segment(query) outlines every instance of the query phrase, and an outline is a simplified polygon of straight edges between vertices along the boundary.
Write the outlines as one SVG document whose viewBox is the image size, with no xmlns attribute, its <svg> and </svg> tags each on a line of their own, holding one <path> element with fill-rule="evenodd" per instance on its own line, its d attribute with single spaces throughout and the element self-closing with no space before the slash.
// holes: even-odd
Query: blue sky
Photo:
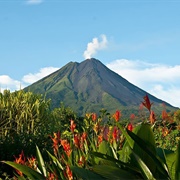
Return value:
<svg viewBox="0 0 180 180">
<path fill-rule="evenodd" d="M 20 85 L 24 87 L 30 84 L 60 68 L 70 61 L 81 62 L 90 56 L 98 59 L 108 67 L 118 73 L 129 81 L 159 98 L 168 102 L 175 106 L 180 107 L 180 23 L 179 19 L 180 15 L 180 0 L 173 1 L 163 0 L 150 1 L 136 0 L 123 1 L 119 0 L 13 0 L 0 0 L 0 83 L 1 91 L 7 88 L 13 91 L 19 89 Z"/>
</svg>

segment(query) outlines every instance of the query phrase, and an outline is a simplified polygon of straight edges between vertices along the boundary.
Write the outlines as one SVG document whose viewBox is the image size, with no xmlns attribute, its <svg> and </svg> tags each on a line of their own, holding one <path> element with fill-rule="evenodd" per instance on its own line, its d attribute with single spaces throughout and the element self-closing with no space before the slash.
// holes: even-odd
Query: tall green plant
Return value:
<svg viewBox="0 0 180 180">
<path fill-rule="evenodd" d="M 1 157 L 0 155 L 0 160 L 6 159 L 7 160 L 12 160 L 14 155 L 20 154 L 21 150 L 25 150 L 25 153 L 29 155 L 34 155 L 35 151 L 33 148 L 36 142 L 40 142 L 40 148 L 43 149 L 48 146 L 48 140 L 46 140 L 47 136 L 54 130 L 52 129 L 54 122 L 51 116 L 50 107 L 50 100 L 46 100 L 45 98 L 40 95 L 37 95 L 30 92 L 24 92 L 23 90 L 17 91 L 11 93 L 9 90 L 6 90 L 2 93 L 0 93 L 0 151 Z M 1 163 L 0 168 L 0 175 L 5 168 Z"/>
<path fill-rule="evenodd" d="M 50 101 L 48 101 L 44 99 L 40 95 L 36 95 L 30 92 L 25 92 L 22 90 L 11 93 L 9 90 L 6 90 L 2 93 L 0 93 L 0 138 L 11 135 L 16 134 L 26 133 L 27 134 L 39 134 L 39 132 L 42 128 L 43 125 L 46 130 L 45 122 L 48 120 L 50 112 L 49 109 Z"/>
</svg>

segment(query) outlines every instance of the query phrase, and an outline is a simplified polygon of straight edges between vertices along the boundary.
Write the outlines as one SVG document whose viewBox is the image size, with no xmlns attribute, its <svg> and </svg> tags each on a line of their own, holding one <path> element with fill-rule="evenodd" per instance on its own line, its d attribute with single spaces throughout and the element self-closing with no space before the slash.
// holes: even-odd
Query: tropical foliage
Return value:
<svg viewBox="0 0 180 180">
<path fill-rule="evenodd" d="M 138 115 L 132 114 L 128 121 L 123 121 L 121 111 L 117 110 L 114 114 L 109 114 L 105 109 L 101 110 L 99 115 L 95 113 L 88 113 L 82 118 L 78 118 L 74 112 L 62 105 L 51 113 L 48 109 L 48 102 L 39 100 L 47 105 L 44 113 L 48 115 L 45 120 L 40 118 L 41 122 L 40 127 L 38 120 L 34 130 L 38 128 L 44 141 L 34 143 L 33 149 L 36 153 L 27 156 L 25 146 L 19 154 L 14 154 L 14 161 L 7 161 L 7 159 L 3 159 L 2 164 L 14 168 L 14 172 L 11 176 L 5 175 L 6 179 L 13 177 L 19 179 L 44 179 L 48 180 L 61 179 L 145 179 L 180 179 L 180 109 L 173 114 L 166 112 L 165 105 L 161 115 L 157 116 L 152 109 L 153 104 L 150 101 L 146 94 L 140 106 Z M 32 131 L 30 134 L 37 136 L 36 131 Z M 22 134 L 26 134 L 28 130 L 28 125 L 27 127 Z M 42 144 L 47 144 L 43 148 Z M 11 132 L 9 130 L 9 139 Z M 3 137 L 8 136 L 5 133 Z M 23 94 L 25 92 L 18 92 Z M 53 123 L 55 127 L 52 127 Z"/>
<path fill-rule="evenodd" d="M 40 95 L 33 94 L 32 92 L 16 91 L 12 93 L 8 90 L 6 90 L 2 93 L 0 93 L 0 160 L 13 160 L 15 155 L 19 154 L 23 149 L 26 156 L 30 156 L 35 154 L 35 148 L 34 148 L 37 142 L 40 149 L 41 148 L 42 153 L 51 146 L 51 141 L 49 135 L 63 127 L 64 121 L 70 121 L 69 119 L 70 117 L 76 119 L 76 116 L 74 112 L 68 108 L 63 107 L 63 103 L 59 108 L 56 108 L 53 112 L 50 108 L 50 100 L 46 100 L 45 98 Z M 5 171 L 11 171 L 7 166 L 6 169 L 2 163 L 0 165 L 0 175 Z"/>
</svg>

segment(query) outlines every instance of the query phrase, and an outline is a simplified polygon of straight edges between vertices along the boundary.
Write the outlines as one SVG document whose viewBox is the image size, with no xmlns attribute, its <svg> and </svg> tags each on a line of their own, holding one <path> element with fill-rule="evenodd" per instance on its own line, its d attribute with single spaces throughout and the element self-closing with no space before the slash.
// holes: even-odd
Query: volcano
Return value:
<svg viewBox="0 0 180 180">
<path fill-rule="evenodd" d="M 73 109 L 77 113 L 82 115 L 88 112 L 99 112 L 99 110 L 104 109 L 111 113 L 118 109 L 124 112 L 124 114 L 128 114 L 129 111 L 133 112 L 138 111 L 139 106 L 143 100 L 143 97 L 147 94 L 149 98 L 153 103 L 153 107 L 157 110 L 161 108 L 163 103 L 166 103 L 166 108 L 170 110 L 174 109 L 174 107 L 162 100 L 157 98 L 129 82 L 124 78 L 111 70 L 98 60 L 93 58 L 84 60 L 80 63 L 76 62 L 70 62 L 55 72 L 45 77 L 29 86 L 24 89 L 26 91 L 30 91 L 37 94 L 42 94 L 51 99 L 51 104 L 52 108 L 60 107 L 61 101 L 66 106 L 68 106 Z"/>
</svg>

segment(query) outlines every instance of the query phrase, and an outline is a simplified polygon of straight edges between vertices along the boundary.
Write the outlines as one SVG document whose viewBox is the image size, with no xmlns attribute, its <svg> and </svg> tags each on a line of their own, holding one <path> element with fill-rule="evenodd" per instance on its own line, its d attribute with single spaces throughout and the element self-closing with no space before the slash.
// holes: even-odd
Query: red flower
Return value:
<svg viewBox="0 0 180 180">
<path fill-rule="evenodd" d="M 163 109 L 162 114 L 162 118 L 163 120 L 167 120 L 168 118 L 168 114 L 165 109 L 164 111 Z"/>
<path fill-rule="evenodd" d="M 162 130 L 162 136 L 164 137 L 168 135 L 170 133 L 171 129 L 166 128 L 168 127 L 163 127 Z"/>
<path fill-rule="evenodd" d="M 87 133 L 85 132 L 83 132 L 80 139 L 80 148 L 83 149 L 84 147 L 84 142 L 86 141 L 87 137 Z"/>
<path fill-rule="evenodd" d="M 58 133 L 54 133 L 54 137 L 53 139 L 51 135 L 50 138 L 52 139 L 53 143 L 54 154 L 57 155 L 58 150 L 60 141 L 60 133 L 58 130 Z"/>
<path fill-rule="evenodd" d="M 92 113 L 92 120 L 95 121 L 96 121 L 97 117 L 96 113 Z"/>
<path fill-rule="evenodd" d="M 151 109 L 151 105 L 154 103 L 151 103 L 147 94 L 146 93 L 146 97 L 145 95 L 143 99 L 145 100 L 141 103 L 150 111 Z"/>
<path fill-rule="evenodd" d="M 113 129 L 112 136 L 113 140 L 115 140 L 117 142 L 119 140 L 120 130 L 115 126 Z"/>
<path fill-rule="evenodd" d="M 118 110 L 116 110 L 115 114 L 113 116 L 116 122 L 118 122 L 121 116 L 121 112 Z"/>
<path fill-rule="evenodd" d="M 70 129 L 73 134 L 74 132 L 75 127 L 76 129 L 76 125 L 72 119 L 70 122 Z"/>
<path fill-rule="evenodd" d="M 67 179 L 69 180 L 73 180 L 73 174 L 69 166 L 70 165 L 67 165 L 65 171 L 64 169 L 64 174 Z"/>
<path fill-rule="evenodd" d="M 36 159 L 35 157 L 30 157 L 32 158 L 27 158 L 29 163 L 28 166 L 35 169 L 37 168 Z"/>
<path fill-rule="evenodd" d="M 57 176 L 56 178 L 55 175 L 52 173 L 48 172 L 48 174 L 46 180 L 58 180 Z"/>
<path fill-rule="evenodd" d="M 174 123 L 172 122 L 174 121 L 172 116 L 169 115 L 166 111 L 167 110 L 163 110 L 162 113 L 162 120 L 167 121 L 170 123 Z M 174 113 L 174 118 L 176 116 Z"/>
<path fill-rule="evenodd" d="M 154 124 L 155 120 L 156 120 L 154 111 L 151 111 L 150 114 L 150 123 L 153 124 Z"/>
<path fill-rule="evenodd" d="M 24 157 L 24 152 L 22 151 L 20 155 L 19 153 L 19 158 L 16 158 L 15 156 L 15 162 L 19 164 L 25 164 L 26 160 L 25 155 Z"/>
<path fill-rule="evenodd" d="M 98 135 L 98 145 L 97 143 L 98 147 L 103 140 L 103 136 L 102 135 Z"/>
<path fill-rule="evenodd" d="M 87 133 L 85 132 L 84 131 L 80 137 L 80 134 L 74 134 L 74 140 L 73 138 L 74 142 L 73 140 L 75 146 L 78 148 L 83 149 L 84 145 L 84 143 L 87 137 Z"/>
<path fill-rule="evenodd" d="M 74 134 L 74 145 L 78 148 L 80 148 L 80 135 L 78 134 Z"/>
<path fill-rule="evenodd" d="M 129 123 L 127 127 L 128 130 L 131 131 L 133 130 L 133 126 L 132 123 Z"/>
<path fill-rule="evenodd" d="M 84 142 L 87 138 L 87 133 L 85 132 L 84 131 L 81 137 Z"/>
<path fill-rule="evenodd" d="M 68 141 L 66 140 L 61 140 L 61 145 L 62 145 L 64 150 L 68 157 L 71 155 L 72 150 Z"/>
<path fill-rule="evenodd" d="M 24 165 L 26 161 L 26 159 L 24 155 L 24 154 L 23 150 L 20 155 L 19 153 L 19 158 L 16 158 L 15 156 L 15 161 L 17 164 L 21 164 Z M 16 172 L 21 176 L 23 176 L 23 173 L 20 171 L 16 169 Z"/>
<path fill-rule="evenodd" d="M 136 118 L 135 114 L 131 114 L 130 117 L 131 120 L 134 120 Z"/>
</svg>

